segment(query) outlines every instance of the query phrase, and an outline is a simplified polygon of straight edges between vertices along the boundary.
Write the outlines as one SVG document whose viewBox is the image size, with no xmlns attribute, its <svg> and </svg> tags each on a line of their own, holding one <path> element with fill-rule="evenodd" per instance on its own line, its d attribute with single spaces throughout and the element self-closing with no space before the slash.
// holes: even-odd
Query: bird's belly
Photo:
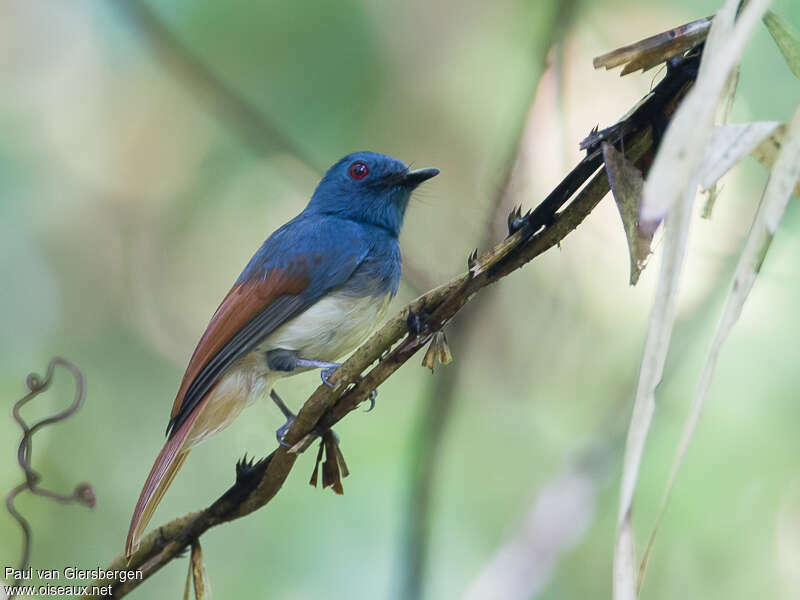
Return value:
<svg viewBox="0 0 800 600">
<path fill-rule="evenodd" d="M 259 353 L 279 348 L 297 351 L 300 356 L 305 359 L 333 362 L 355 349 L 373 330 L 384 317 L 392 294 L 379 297 L 356 297 L 338 292 L 331 294 L 320 300 L 305 311 L 270 334 L 258 347 Z"/>
</svg>

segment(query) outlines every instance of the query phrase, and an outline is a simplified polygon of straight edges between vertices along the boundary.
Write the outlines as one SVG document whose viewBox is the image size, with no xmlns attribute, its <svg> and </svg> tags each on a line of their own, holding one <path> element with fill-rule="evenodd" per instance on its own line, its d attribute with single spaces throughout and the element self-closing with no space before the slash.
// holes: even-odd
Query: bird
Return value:
<svg viewBox="0 0 800 600">
<path fill-rule="evenodd" d="M 439 174 L 436 168 L 411 170 L 405 163 L 389 156 L 372 152 L 354 152 L 339 160 L 325 173 L 303 211 L 272 233 L 252 257 L 211 318 L 190 359 L 173 404 L 167 427 L 167 440 L 154 462 L 134 509 L 124 551 L 128 558 L 137 550 L 142 535 L 163 496 L 194 446 L 233 423 L 244 407 L 269 394 L 278 379 L 319 367 L 324 384 L 340 363 L 336 362 L 356 348 L 384 318 L 390 301 L 397 294 L 402 267 L 398 238 L 412 192 L 423 182 Z"/>
</svg>

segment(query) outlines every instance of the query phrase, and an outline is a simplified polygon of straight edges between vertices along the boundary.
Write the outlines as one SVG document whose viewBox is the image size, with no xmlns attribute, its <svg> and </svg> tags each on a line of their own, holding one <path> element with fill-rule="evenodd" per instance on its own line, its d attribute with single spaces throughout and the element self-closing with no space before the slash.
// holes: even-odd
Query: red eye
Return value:
<svg viewBox="0 0 800 600">
<path fill-rule="evenodd" d="M 350 177 L 353 179 L 359 180 L 365 178 L 369 174 L 369 170 L 367 166 L 364 162 L 358 161 L 353 163 L 350 167 L 348 172 Z"/>
</svg>

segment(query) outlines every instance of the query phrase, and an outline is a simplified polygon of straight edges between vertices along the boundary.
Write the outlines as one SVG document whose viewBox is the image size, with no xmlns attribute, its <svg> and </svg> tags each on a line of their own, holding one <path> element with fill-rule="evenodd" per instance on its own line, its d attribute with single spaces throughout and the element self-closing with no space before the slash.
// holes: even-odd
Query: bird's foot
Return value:
<svg viewBox="0 0 800 600">
<path fill-rule="evenodd" d="M 335 366 L 324 369 L 320 372 L 322 382 L 332 388 L 335 386 L 331 383 L 329 379 L 338 367 L 339 365 Z"/>
<path fill-rule="evenodd" d="M 341 366 L 341 363 L 313 360 L 310 359 L 296 358 L 296 367 L 318 368 L 322 369 L 320 374 L 322 382 L 332 388 L 335 386 L 329 381 L 330 376 Z"/>
<path fill-rule="evenodd" d="M 280 427 L 276 431 L 276 438 L 279 444 L 288 448 L 292 446 L 284 441 L 285 436 L 295 419 L 295 417 L 289 417 L 285 423 Z"/>
</svg>

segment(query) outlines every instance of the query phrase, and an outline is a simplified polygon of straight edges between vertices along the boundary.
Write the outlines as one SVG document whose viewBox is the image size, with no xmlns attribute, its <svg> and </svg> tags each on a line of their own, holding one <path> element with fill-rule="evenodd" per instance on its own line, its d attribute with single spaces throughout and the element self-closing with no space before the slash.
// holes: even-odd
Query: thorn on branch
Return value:
<svg viewBox="0 0 800 600">
<path fill-rule="evenodd" d="M 236 463 L 235 469 L 236 475 L 236 485 L 242 485 L 248 488 L 257 483 L 260 477 L 263 473 L 266 459 L 255 459 L 254 457 L 248 458 L 246 454 Z"/>
<path fill-rule="evenodd" d="M 62 494 L 40 487 L 41 475 L 31 467 L 32 453 L 32 437 L 40 428 L 65 420 L 71 416 L 81 407 L 85 397 L 85 379 L 83 374 L 73 362 L 57 357 L 51 360 L 44 377 L 34 373 L 27 375 L 26 384 L 29 392 L 14 404 L 12 412 L 13 417 L 22 430 L 23 435 L 18 447 L 17 460 L 25 478 L 25 482 L 17 486 L 8 493 L 5 501 L 7 509 L 11 515 L 19 524 L 23 534 L 22 554 L 19 565 L 19 572 L 26 570 L 30 561 L 32 533 L 29 522 L 15 509 L 14 501 L 21 492 L 27 491 L 63 504 L 76 503 L 92 508 L 96 505 L 96 498 L 93 488 L 89 483 L 83 482 L 77 485 L 71 494 Z M 52 382 L 56 366 L 62 366 L 71 372 L 75 381 L 75 392 L 73 401 L 67 408 L 48 417 L 42 419 L 29 426 L 19 413 L 22 407 L 35 397 L 48 389 Z M 18 586 L 21 578 L 15 577 L 12 585 Z"/>
<path fill-rule="evenodd" d="M 467 261 L 467 265 L 469 270 L 471 271 L 475 264 L 477 259 L 478 254 L 478 250 L 476 247 L 469 255 Z"/>
<path fill-rule="evenodd" d="M 531 214 L 530 210 L 523 214 L 521 206 L 517 206 L 508 214 L 507 220 L 508 236 L 511 236 L 524 227 L 528 220 Z"/>
</svg>

